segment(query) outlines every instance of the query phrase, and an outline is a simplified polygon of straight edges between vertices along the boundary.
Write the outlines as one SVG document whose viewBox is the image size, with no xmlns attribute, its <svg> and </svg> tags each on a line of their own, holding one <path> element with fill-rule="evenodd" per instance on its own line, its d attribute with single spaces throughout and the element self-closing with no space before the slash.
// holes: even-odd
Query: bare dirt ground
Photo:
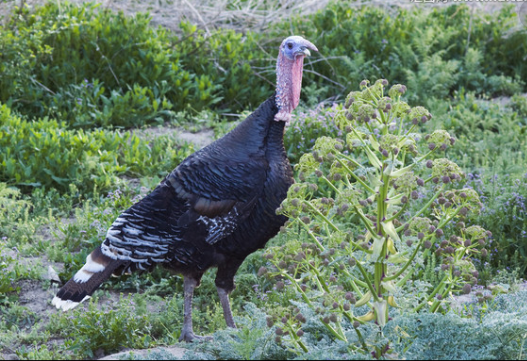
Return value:
<svg viewBox="0 0 527 361">
<path fill-rule="evenodd" d="M 134 134 L 140 138 L 148 141 L 163 135 L 168 135 L 181 141 L 194 144 L 195 149 L 199 149 L 211 143 L 214 139 L 214 131 L 211 129 L 204 129 L 198 132 L 191 132 L 180 128 L 176 128 L 168 126 L 163 126 L 159 127 L 155 127 L 144 129 L 138 129 L 134 130 Z"/>
</svg>

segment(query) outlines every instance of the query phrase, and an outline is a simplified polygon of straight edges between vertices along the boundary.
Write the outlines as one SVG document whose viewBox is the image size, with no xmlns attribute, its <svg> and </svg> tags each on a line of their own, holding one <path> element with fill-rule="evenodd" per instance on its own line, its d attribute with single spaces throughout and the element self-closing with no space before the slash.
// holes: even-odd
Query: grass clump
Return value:
<svg viewBox="0 0 527 361">
<path fill-rule="evenodd" d="M 59 331 L 62 336 L 69 337 L 66 342 L 66 348 L 78 356 L 93 358 L 96 350 L 101 349 L 105 352 L 116 351 L 124 347 L 135 348 L 144 348 L 149 346 L 152 341 L 149 335 L 152 326 L 144 305 L 139 310 L 131 297 L 125 298 L 121 297 L 116 308 L 99 310 L 94 302 L 90 302 L 88 309 L 81 309 L 62 316 L 52 321 L 50 327 L 53 330 Z"/>
</svg>

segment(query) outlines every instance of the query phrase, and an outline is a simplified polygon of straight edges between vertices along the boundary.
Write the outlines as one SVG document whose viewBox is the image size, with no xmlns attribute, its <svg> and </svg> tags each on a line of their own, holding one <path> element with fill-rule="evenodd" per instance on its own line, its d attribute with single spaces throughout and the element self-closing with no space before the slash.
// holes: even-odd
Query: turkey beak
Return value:
<svg viewBox="0 0 527 361">
<path fill-rule="evenodd" d="M 304 39 L 303 43 L 300 48 L 300 51 L 297 52 L 298 55 L 310 56 L 311 54 L 310 50 L 312 50 L 316 52 L 318 52 L 318 50 L 316 46 L 310 42 Z"/>
</svg>

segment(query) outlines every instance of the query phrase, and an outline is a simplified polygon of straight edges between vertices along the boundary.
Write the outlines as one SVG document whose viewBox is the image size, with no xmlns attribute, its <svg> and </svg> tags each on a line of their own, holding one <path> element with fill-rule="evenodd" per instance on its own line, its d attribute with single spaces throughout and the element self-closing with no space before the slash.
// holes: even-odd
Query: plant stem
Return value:
<svg viewBox="0 0 527 361">
<path fill-rule="evenodd" d="M 300 293 L 305 302 L 311 307 L 314 307 L 305 293 L 299 285 L 295 278 L 291 277 L 287 272 L 282 272 L 281 275 L 284 276 L 290 280 L 295 286 Z"/>
<path fill-rule="evenodd" d="M 341 153 L 340 156 L 341 156 L 345 159 L 351 162 L 356 166 L 361 168 L 365 168 L 363 166 L 352 158 L 346 155 Z"/>
<path fill-rule="evenodd" d="M 412 263 L 424 241 L 431 237 L 430 235 L 427 237 L 422 239 L 417 246 L 412 254 L 412 255 L 405 265 L 398 271 L 393 275 L 385 278 L 384 280 L 387 281 L 393 280 L 399 277 Z"/>
<path fill-rule="evenodd" d="M 319 318 L 319 319 L 332 334 L 338 339 L 342 341 L 347 342 L 347 338 L 343 335 L 339 334 L 329 323 L 324 323 L 323 319 L 321 318 Z"/>
<path fill-rule="evenodd" d="M 325 250 L 325 247 L 321 244 L 317 238 L 311 231 L 308 225 L 303 222 L 302 221 L 297 219 L 298 221 L 304 228 L 307 232 L 308 234 L 314 241 L 321 250 Z"/>
<path fill-rule="evenodd" d="M 364 280 L 365 281 L 375 300 L 375 301 L 379 301 L 379 297 L 377 296 L 377 292 L 375 292 L 375 290 L 365 270 L 360 263 L 361 262 L 357 262 L 356 264 L 359 269 L 359 270 L 363 276 Z"/>
<path fill-rule="evenodd" d="M 386 220 L 386 222 L 390 222 L 397 218 L 406 210 L 407 206 L 410 203 L 406 202 L 396 214 Z"/>
<path fill-rule="evenodd" d="M 372 236 L 376 234 L 375 230 L 373 230 L 371 226 L 372 226 L 371 221 L 367 218 L 365 216 L 362 212 L 357 206 L 358 205 L 353 205 L 355 209 L 355 210 L 360 217 L 364 224 L 372 235 Z"/>
<path fill-rule="evenodd" d="M 324 176 L 320 177 L 331 187 L 329 188 L 332 188 L 336 194 L 340 194 L 341 192 L 333 185 L 331 181 L 330 181 Z"/>
<path fill-rule="evenodd" d="M 363 338 L 362 334 L 358 328 L 355 328 L 355 330 L 359 339 L 360 344 L 361 342 L 362 347 L 366 354 L 370 353 L 369 352 L 368 348 L 364 340 L 364 336 Z"/>
<path fill-rule="evenodd" d="M 445 282 L 449 276 L 447 275 L 445 275 L 434 290 L 431 293 L 428 298 L 419 305 L 414 309 L 414 312 L 417 312 L 430 302 L 432 298 L 434 298 L 436 294 L 440 293 L 445 285 Z"/>
<path fill-rule="evenodd" d="M 374 190 L 367 185 L 361 178 L 356 175 L 355 174 L 348 166 L 337 157 L 336 159 L 344 168 L 354 179 L 364 187 L 367 191 L 371 193 L 375 193 L 375 190 Z"/>
<path fill-rule="evenodd" d="M 323 214 L 315 207 L 309 202 L 305 201 L 302 202 L 307 205 L 309 207 L 321 218 L 335 231 L 340 233 L 340 229 L 336 226 Z"/>
</svg>

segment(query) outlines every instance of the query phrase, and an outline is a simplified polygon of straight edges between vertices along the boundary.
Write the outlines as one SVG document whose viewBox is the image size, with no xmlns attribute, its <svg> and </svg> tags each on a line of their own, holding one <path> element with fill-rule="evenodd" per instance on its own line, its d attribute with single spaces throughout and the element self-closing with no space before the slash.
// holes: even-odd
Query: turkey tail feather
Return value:
<svg viewBox="0 0 527 361">
<path fill-rule="evenodd" d="M 73 308 L 90 297 L 93 293 L 104 281 L 110 277 L 115 270 L 129 262 L 113 259 L 103 254 L 100 247 L 99 247 L 86 257 L 86 263 L 59 291 L 51 303 L 58 309 L 65 311 Z"/>
</svg>

